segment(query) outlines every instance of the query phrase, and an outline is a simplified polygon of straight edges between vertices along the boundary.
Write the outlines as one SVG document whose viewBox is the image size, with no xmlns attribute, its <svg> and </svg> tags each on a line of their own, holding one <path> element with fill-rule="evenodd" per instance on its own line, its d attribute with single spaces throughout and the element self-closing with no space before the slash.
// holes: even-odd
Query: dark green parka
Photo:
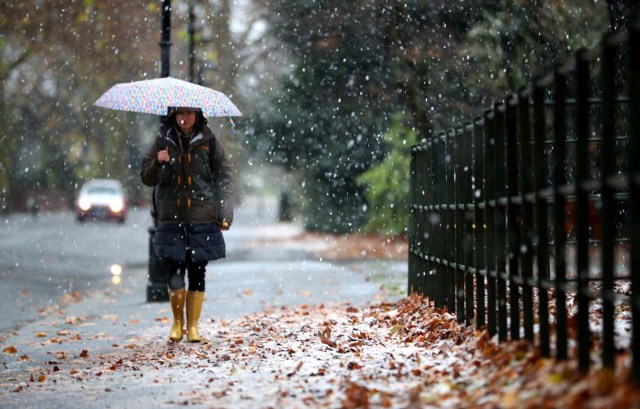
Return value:
<svg viewBox="0 0 640 409">
<path fill-rule="evenodd" d="M 156 217 L 158 223 L 181 223 L 186 224 L 213 223 L 219 224 L 224 220 L 231 224 L 233 219 L 233 206 L 234 186 L 231 176 L 231 167 L 222 144 L 213 134 L 201 113 L 199 113 L 192 138 L 185 138 L 175 124 L 175 115 L 170 115 L 151 148 L 143 159 L 140 173 L 143 184 L 155 187 Z M 157 160 L 157 151 L 167 148 L 171 158 L 170 163 L 160 164 Z M 215 151 L 210 158 L 209 148 L 211 139 L 215 145 Z"/>
</svg>

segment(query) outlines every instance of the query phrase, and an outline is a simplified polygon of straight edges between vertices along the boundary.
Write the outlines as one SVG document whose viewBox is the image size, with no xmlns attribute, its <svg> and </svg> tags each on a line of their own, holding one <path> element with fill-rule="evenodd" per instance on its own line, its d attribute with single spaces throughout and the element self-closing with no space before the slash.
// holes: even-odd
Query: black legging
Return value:
<svg viewBox="0 0 640 409">
<path fill-rule="evenodd" d="M 178 261 L 168 260 L 169 266 L 168 286 L 172 290 L 178 290 L 185 287 L 185 273 L 188 273 L 188 290 L 204 292 L 205 290 L 205 276 L 207 261 L 199 262 L 193 262 L 189 256 L 187 256 L 185 261 L 180 262 Z"/>
</svg>

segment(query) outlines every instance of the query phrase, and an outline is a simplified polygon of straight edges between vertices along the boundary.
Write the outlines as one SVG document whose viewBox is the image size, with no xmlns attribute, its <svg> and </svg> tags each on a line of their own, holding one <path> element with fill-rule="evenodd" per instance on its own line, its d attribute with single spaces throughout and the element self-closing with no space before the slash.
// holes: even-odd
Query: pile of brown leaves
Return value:
<svg viewBox="0 0 640 409">
<path fill-rule="evenodd" d="M 201 333 L 209 340 L 200 344 L 170 344 L 165 341 L 166 324 L 160 328 L 162 334 L 150 334 L 122 345 L 114 345 L 111 353 L 95 355 L 84 342 L 82 353 L 74 357 L 58 356 L 30 374 L 27 383 L 38 384 L 76 385 L 83 381 L 91 382 L 95 389 L 111 390 L 110 382 L 133 377 L 149 386 L 176 385 L 184 381 L 187 389 L 168 404 L 205 404 L 210 407 L 333 407 L 354 408 L 381 407 L 500 407 L 504 408 L 537 407 L 630 407 L 640 405 L 640 395 L 627 380 L 629 356 L 621 353 L 617 373 L 597 368 L 587 375 L 578 372 L 573 361 L 560 363 L 542 357 L 526 342 L 508 342 L 498 345 L 486 332 L 460 325 L 450 313 L 432 307 L 420 296 L 410 296 L 396 303 L 381 303 L 361 309 L 348 305 L 288 308 L 284 307 L 230 321 L 216 320 L 203 323 Z"/>
</svg>

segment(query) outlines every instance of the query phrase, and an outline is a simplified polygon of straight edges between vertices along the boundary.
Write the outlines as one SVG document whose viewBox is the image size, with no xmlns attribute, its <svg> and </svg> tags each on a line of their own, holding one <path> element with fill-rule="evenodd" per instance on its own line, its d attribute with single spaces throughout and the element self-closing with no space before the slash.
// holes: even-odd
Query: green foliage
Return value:
<svg viewBox="0 0 640 409">
<path fill-rule="evenodd" d="M 399 114 L 393 117 L 391 129 L 384 135 L 383 139 L 390 147 L 390 151 L 383 161 L 356 179 L 359 185 L 366 186 L 365 195 L 369 205 L 367 223 L 363 230 L 367 232 L 373 232 L 392 235 L 405 234 L 407 230 L 409 215 L 409 179 L 410 147 L 417 143 L 416 131 L 406 126 L 406 121 Z"/>
</svg>

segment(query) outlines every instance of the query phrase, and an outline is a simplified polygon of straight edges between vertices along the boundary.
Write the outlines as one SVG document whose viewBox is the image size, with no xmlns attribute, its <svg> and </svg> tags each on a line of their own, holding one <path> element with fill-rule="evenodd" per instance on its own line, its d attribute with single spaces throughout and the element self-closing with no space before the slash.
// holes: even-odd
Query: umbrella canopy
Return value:
<svg viewBox="0 0 640 409">
<path fill-rule="evenodd" d="M 116 110 L 146 113 L 160 115 L 167 115 L 168 107 L 200 108 L 205 116 L 212 117 L 239 116 L 243 115 L 224 93 L 212 89 L 170 77 L 116 84 L 101 96 L 93 105 Z"/>
</svg>

